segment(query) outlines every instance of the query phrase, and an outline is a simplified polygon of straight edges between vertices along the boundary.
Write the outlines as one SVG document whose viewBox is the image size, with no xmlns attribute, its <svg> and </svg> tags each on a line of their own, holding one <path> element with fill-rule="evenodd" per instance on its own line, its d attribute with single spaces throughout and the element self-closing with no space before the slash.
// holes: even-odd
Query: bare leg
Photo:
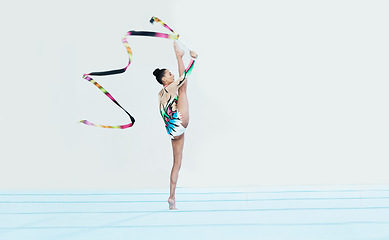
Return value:
<svg viewBox="0 0 389 240">
<path fill-rule="evenodd" d="M 183 154 L 184 142 L 184 134 L 176 137 L 172 140 L 173 158 L 173 166 L 171 171 L 170 184 L 170 196 L 168 200 L 170 210 L 176 210 L 175 201 L 175 191 L 177 183 L 180 168 L 181 168 Z M 177 110 L 181 113 L 181 117 L 182 125 L 185 128 L 189 125 L 189 106 L 186 92 L 187 90 L 187 81 L 178 89 L 178 95 Z M 180 49 L 179 49 L 176 42 L 174 42 L 174 47 L 178 63 L 180 77 L 185 70 L 183 62 L 182 57 L 185 53 Z"/>
<path fill-rule="evenodd" d="M 182 134 L 174 139 L 173 141 L 172 139 L 173 157 L 173 161 L 174 159 L 173 166 L 171 171 L 170 184 L 170 196 L 168 200 L 170 210 L 178 210 L 175 206 L 175 191 L 177 183 L 180 168 L 181 168 L 183 152 L 184 142 L 184 134 Z"/>
<path fill-rule="evenodd" d="M 181 167 L 182 161 L 183 152 L 184 144 L 184 137 L 185 133 L 176 137 L 173 141 L 172 139 L 173 157 L 174 161 L 171 173 L 170 184 L 170 196 L 168 200 L 169 204 L 169 209 L 176 210 L 175 203 L 175 191 L 178 178 L 179 171 Z M 182 118 L 182 123 L 183 127 L 187 128 L 189 121 L 189 108 L 187 96 L 186 94 L 187 82 L 180 87 L 179 91 L 179 95 L 177 105 L 178 110 L 181 114 Z"/>
<path fill-rule="evenodd" d="M 174 50 L 176 55 L 178 66 L 179 73 L 179 77 L 181 77 L 183 74 L 185 70 L 185 68 L 182 57 L 184 56 L 184 51 L 179 48 L 176 41 L 174 41 Z"/>
</svg>

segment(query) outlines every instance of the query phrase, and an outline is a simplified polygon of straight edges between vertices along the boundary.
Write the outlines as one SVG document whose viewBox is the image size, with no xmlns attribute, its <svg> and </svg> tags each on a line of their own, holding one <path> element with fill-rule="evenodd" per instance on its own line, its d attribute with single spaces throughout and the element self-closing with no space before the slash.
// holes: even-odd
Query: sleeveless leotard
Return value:
<svg viewBox="0 0 389 240">
<path fill-rule="evenodd" d="M 186 82 L 187 78 L 181 78 L 175 81 L 169 85 L 164 87 L 159 93 L 159 107 L 161 115 L 164 121 L 167 132 L 173 140 L 175 136 L 179 136 L 185 132 L 185 128 L 182 126 L 181 115 L 177 108 L 178 95 L 178 91 L 179 87 L 183 85 Z"/>
</svg>

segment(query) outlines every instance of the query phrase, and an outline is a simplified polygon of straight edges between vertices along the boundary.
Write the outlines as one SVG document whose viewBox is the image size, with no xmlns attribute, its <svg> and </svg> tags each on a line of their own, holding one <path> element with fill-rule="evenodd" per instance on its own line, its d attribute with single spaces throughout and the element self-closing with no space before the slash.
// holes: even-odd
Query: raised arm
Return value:
<svg viewBox="0 0 389 240">
<path fill-rule="evenodd" d="M 184 73 L 182 75 L 178 80 L 171 84 L 172 85 L 178 87 L 178 88 L 182 86 L 187 80 L 187 79 L 190 75 L 193 69 L 195 61 L 197 57 L 197 54 L 193 51 L 191 51 L 190 54 L 192 58 L 186 69 L 184 69 Z"/>
<path fill-rule="evenodd" d="M 186 82 L 188 77 L 191 73 L 194 65 L 194 63 L 198 56 L 196 52 L 190 50 L 190 54 L 192 58 L 186 69 L 185 68 L 182 58 L 184 54 L 183 50 L 180 49 L 177 44 L 175 40 L 174 43 L 174 48 L 176 55 L 178 63 L 179 73 L 179 79 L 178 79 L 169 85 L 168 88 L 171 91 L 175 91 L 177 90 L 174 90 L 179 88 Z"/>
</svg>

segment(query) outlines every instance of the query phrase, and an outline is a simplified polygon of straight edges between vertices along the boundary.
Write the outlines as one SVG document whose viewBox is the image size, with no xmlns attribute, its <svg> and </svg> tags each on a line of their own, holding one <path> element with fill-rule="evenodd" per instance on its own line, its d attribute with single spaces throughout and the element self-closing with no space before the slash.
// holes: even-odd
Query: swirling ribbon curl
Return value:
<svg viewBox="0 0 389 240">
<path fill-rule="evenodd" d="M 150 21 L 152 24 L 155 22 L 159 23 L 174 34 L 169 34 L 157 32 L 143 31 L 136 31 L 132 30 L 127 32 L 122 39 L 123 45 L 125 46 L 129 56 L 129 61 L 126 67 L 119 69 L 100 72 L 92 72 L 88 74 L 84 74 L 83 77 L 86 80 L 94 84 L 98 88 L 128 115 L 131 121 L 130 123 L 122 125 L 112 126 L 107 125 L 103 125 L 92 123 L 87 120 L 81 120 L 80 122 L 87 125 L 105 128 L 124 129 L 128 128 L 133 126 L 135 122 L 135 118 L 124 108 L 122 107 L 116 99 L 90 76 L 103 76 L 119 74 L 124 73 L 132 62 L 132 51 L 127 40 L 127 36 L 142 36 L 151 37 L 164 38 L 174 40 L 178 40 L 179 35 L 165 23 L 160 20 L 160 19 L 156 17 L 152 17 Z M 189 65 L 185 71 L 184 76 L 185 77 L 189 76 L 193 68 L 194 60 L 193 62 L 193 58 Z"/>
</svg>

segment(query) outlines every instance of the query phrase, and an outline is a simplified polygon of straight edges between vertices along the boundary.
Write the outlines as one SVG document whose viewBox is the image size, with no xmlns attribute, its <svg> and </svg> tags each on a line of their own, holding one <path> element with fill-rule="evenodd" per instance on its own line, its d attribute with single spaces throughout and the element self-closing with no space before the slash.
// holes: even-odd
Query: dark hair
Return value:
<svg viewBox="0 0 389 240">
<path fill-rule="evenodd" d="M 166 69 L 160 69 L 158 68 L 154 70 L 153 74 L 156 78 L 158 82 L 162 85 L 163 85 L 162 78 L 164 76 L 165 72 Z"/>
</svg>

